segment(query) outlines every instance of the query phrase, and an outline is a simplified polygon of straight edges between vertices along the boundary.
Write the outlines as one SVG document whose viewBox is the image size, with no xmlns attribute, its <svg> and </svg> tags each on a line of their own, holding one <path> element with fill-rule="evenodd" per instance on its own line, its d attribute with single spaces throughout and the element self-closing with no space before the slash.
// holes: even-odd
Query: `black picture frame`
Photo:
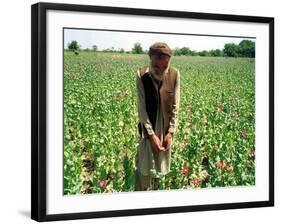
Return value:
<svg viewBox="0 0 281 224">
<path fill-rule="evenodd" d="M 43 3 L 32 4 L 31 13 L 31 78 L 31 152 L 31 178 L 31 218 L 37 221 L 45 221 L 64 220 L 122 216 L 142 215 L 168 213 L 214 210 L 262 207 L 274 206 L 274 18 L 268 17 L 263 17 L 219 14 L 158 10 L 134 8 L 127 8 L 66 4 Z M 269 169 L 268 196 L 269 200 L 263 201 L 236 203 L 213 204 L 190 206 L 160 207 L 158 208 L 144 208 L 125 210 L 102 211 L 75 213 L 53 214 L 47 214 L 46 209 L 47 203 L 46 196 L 47 190 L 46 147 L 47 143 L 46 136 L 47 120 L 46 103 L 47 99 L 46 84 L 47 80 L 46 73 L 46 62 L 47 58 L 46 54 L 47 36 L 46 30 L 47 22 L 46 14 L 48 10 L 88 13 L 104 13 L 130 15 L 150 16 L 172 18 L 186 18 L 210 20 L 221 21 L 228 21 L 267 24 L 269 25 L 269 31 L 268 35 L 269 39 L 269 72 L 269 106 L 268 110 L 269 114 L 269 149 Z"/>
</svg>

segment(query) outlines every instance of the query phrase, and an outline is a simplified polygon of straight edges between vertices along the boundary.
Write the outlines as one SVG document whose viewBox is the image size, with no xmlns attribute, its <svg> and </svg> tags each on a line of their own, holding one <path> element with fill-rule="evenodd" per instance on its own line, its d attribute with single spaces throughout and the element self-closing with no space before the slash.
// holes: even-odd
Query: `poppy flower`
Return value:
<svg viewBox="0 0 281 224">
<path fill-rule="evenodd" d="M 223 161 L 222 162 L 218 162 L 216 163 L 216 167 L 219 169 L 224 169 L 226 165 Z"/>
<path fill-rule="evenodd" d="M 99 182 L 99 186 L 100 188 L 104 188 L 106 185 L 106 184 L 105 180 L 100 180 Z"/>
<path fill-rule="evenodd" d="M 188 174 L 189 170 L 189 166 L 184 166 L 182 170 L 182 174 L 185 174 L 183 175 Z"/>
<path fill-rule="evenodd" d="M 196 187 L 200 184 L 200 180 L 198 178 L 194 178 L 192 181 L 192 184 Z"/>
<path fill-rule="evenodd" d="M 244 138 L 247 134 L 246 130 L 243 130 L 242 133 L 242 135 Z"/>
</svg>

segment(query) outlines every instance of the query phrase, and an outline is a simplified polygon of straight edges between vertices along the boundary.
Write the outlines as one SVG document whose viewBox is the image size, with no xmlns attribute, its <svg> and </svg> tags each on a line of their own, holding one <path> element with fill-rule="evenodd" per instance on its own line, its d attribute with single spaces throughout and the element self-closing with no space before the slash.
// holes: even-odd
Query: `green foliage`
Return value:
<svg viewBox="0 0 281 224">
<path fill-rule="evenodd" d="M 171 63 L 181 71 L 181 98 L 178 130 L 175 135 L 172 156 L 171 172 L 167 176 L 160 175 L 160 189 L 177 189 L 255 185 L 255 60 L 248 58 L 201 57 L 176 56 Z M 134 191 L 135 177 L 135 160 L 138 137 L 137 127 L 138 119 L 136 104 L 136 90 L 135 85 L 136 69 L 149 63 L 147 55 L 89 52 L 82 51 L 78 58 L 71 52 L 65 51 L 64 78 L 64 193 L 69 194 Z"/>
<path fill-rule="evenodd" d="M 132 53 L 135 54 L 142 54 L 144 52 L 142 47 L 141 44 L 142 43 L 135 43 L 133 48 L 132 49 Z"/>
<path fill-rule="evenodd" d="M 74 40 L 69 43 L 68 44 L 68 49 L 70 50 L 74 50 L 72 51 L 77 50 L 79 50 L 79 46 L 77 41 Z"/>
<path fill-rule="evenodd" d="M 176 56 L 184 55 L 187 56 L 194 56 L 199 54 L 195 51 L 194 51 L 187 47 L 183 47 L 181 48 L 176 48 L 173 50 L 173 54 Z"/>
<path fill-rule="evenodd" d="M 93 51 L 98 51 L 98 46 L 97 45 L 93 45 L 92 48 Z"/>
<path fill-rule="evenodd" d="M 223 50 L 219 49 L 203 50 L 198 52 L 190 49 L 191 48 L 186 47 L 178 48 L 173 49 L 173 52 L 174 56 L 182 56 L 180 55 L 189 56 L 201 56 L 206 57 L 210 56 L 215 57 L 221 57 L 225 56 L 230 57 L 247 57 L 254 58 L 255 56 L 255 42 L 254 42 L 250 40 L 242 40 L 238 45 L 234 43 L 229 43 L 225 44 Z"/>
<path fill-rule="evenodd" d="M 201 51 L 198 53 L 200 57 L 201 56 L 210 56 L 210 53 L 208 51 L 204 50 L 202 51 Z"/>
<path fill-rule="evenodd" d="M 181 47 L 181 55 L 192 55 L 192 51 L 187 47 L 183 47 L 182 49 Z"/>
<path fill-rule="evenodd" d="M 225 55 L 225 56 L 234 57 L 248 57 L 252 58 L 255 57 L 255 42 L 254 42 L 250 40 L 243 40 L 237 45 L 233 43 L 225 44 L 223 51 Z"/>
<path fill-rule="evenodd" d="M 214 50 L 210 50 L 209 54 L 210 56 L 219 57 L 223 56 L 223 54 L 222 50 L 218 49 Z"/>
<path fill-rule="evenodd" d="M 240 52 L 240 56 L 241 55 L 245 57 L 255 57 L 255 43 L 252 41 L 248 40 L 244 40 L 239 43 Z"/>
<path fill-rule="evenodd" d="M 239 49 L 238 45 L 237 45 L 233 43 L 227 43 L 229 44 L 225 44 L 223 51 L 226 56 L 233 57 L 238 57 L 239 55 Z"/>
</svg>

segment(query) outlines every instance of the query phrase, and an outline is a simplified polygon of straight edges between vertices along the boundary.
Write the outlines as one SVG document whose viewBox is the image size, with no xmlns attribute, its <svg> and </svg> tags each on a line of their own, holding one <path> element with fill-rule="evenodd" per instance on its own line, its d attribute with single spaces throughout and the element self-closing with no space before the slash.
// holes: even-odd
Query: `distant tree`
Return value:
<svg viewBox="0 0 281 224">
<path fill-rule="evenodd" d="M 173 54 L 176 56 L 185 55 L 187 56 L 191 56 L 196 55 L 196 52 L 187 47 L 183 47 L 181 48 L 176 48 L 173 50 Z"/>
<path fill-rule="evenodd" d="M 239 55 L 239 46 L 234 43 L 228 43 L 224 45 L 224 47 L 223 52 L 225 56 L 232 57 L 238 57 Z"/>
<path fill-rule="evenodd" d="M 132 53 L 137 54 L 142 54 L 143 53 L 143 49 L 140 43 L 135 43 L 133 48 L 132 49 Z"/>
<path fill-rule="evenodd" d="M 93 45 L 92 48 L 93 51 L 98 51 L 98 46 L 97 45 Z"/>
<path fill-rule="evenodd" d="M 210 50 L 209 52 L 210 56 L 219 57 L 223 56 L 223 54 L 222 50 L 218 49 L 214 49 L 216 50 Z"/>
<path fill-rule="evenodd" d="M 191 50 L 190 48 L 186 47 L 179 48 L 177 47 L 173 49 L 173 55 L 176 56 L 186 55 L 191 56 L 202 56 L 221 57 L 225 56 L 230 57 L 255 57 L 255 42 L 254 42 L 250 40 L 242 40 L 238 45 L 234 43 L 229 43 L 225 44 L 223 49 L 212 49 L 208 51 L 206 50 L 199 51 Z M 136 50 L 134 46 L 133 53 L 136 53 Z"/>
<path fill-rule="evenodd" d="M 119 51 L 119 53 L 124 53 L 126 51 L 122 48 L 120 48 Z"/>
<path fill-rule="evenodd" d="M 192 55 L 192 50 L 191 52 L 190 48 L 186 47 L 184 47 L 180 49 L 181 53 L 181 55 Z"/>
<path fill-rule="evenodd" d="M 178 56 L 182 55 L 181 54 L 181 50 L 179 48 L 175 48 L 174 50 L 173 48 L 173 55 Z"/>
<path fill-rule="evenodd" d="M 199 54 L 200 53 L 196 51 L 192 51 L 191 54 L 191 56 L 198 56 Z"/>
<path fill-rule="evenodd" d="M 239 44 L 239 52 L 242 57 L 255 57 L 255 42 L 254 42 L 250 40 L 242 40 Z"/>
<path fill-rule="evenodd" d="M 80 46 L 79 46 L 77 41 L 74 40 L 69 43 L 68 44 L 68 49 L 70 50 L 74 50 L 72 51 L 76 50 L 76 51 L 80 49 Z"/>
<path fill-rule="evenodd" d="M 104 52 L 111 52 L 111 49 L 107 48 L 102 50 Z"/>
<path fill-rule="evenodd" d="M 198 52 L 199 56 L 209 56 L 210 55 L 208 51 L 206 50 L 202 50 L 204 51 L 200 51 L 199 54 Z"/>
</svg>

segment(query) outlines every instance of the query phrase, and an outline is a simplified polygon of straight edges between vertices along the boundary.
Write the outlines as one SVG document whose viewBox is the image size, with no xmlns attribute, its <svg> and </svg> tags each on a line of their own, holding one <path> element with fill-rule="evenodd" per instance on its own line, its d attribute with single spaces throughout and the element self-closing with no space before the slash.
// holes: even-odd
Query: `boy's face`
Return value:
<svg viewBox="0 0 281 224">
<path fill-rule="evenodd" d="M 151 61 L 151 65 L 154 70 L 156 74 L 163 74 L 166 69 L 168 68 L 170 60 L 170 57 L 167 55 L 163 54 L 160 54 L 156 55 L 151 55 L 150 57 Z"/>
</svg>

